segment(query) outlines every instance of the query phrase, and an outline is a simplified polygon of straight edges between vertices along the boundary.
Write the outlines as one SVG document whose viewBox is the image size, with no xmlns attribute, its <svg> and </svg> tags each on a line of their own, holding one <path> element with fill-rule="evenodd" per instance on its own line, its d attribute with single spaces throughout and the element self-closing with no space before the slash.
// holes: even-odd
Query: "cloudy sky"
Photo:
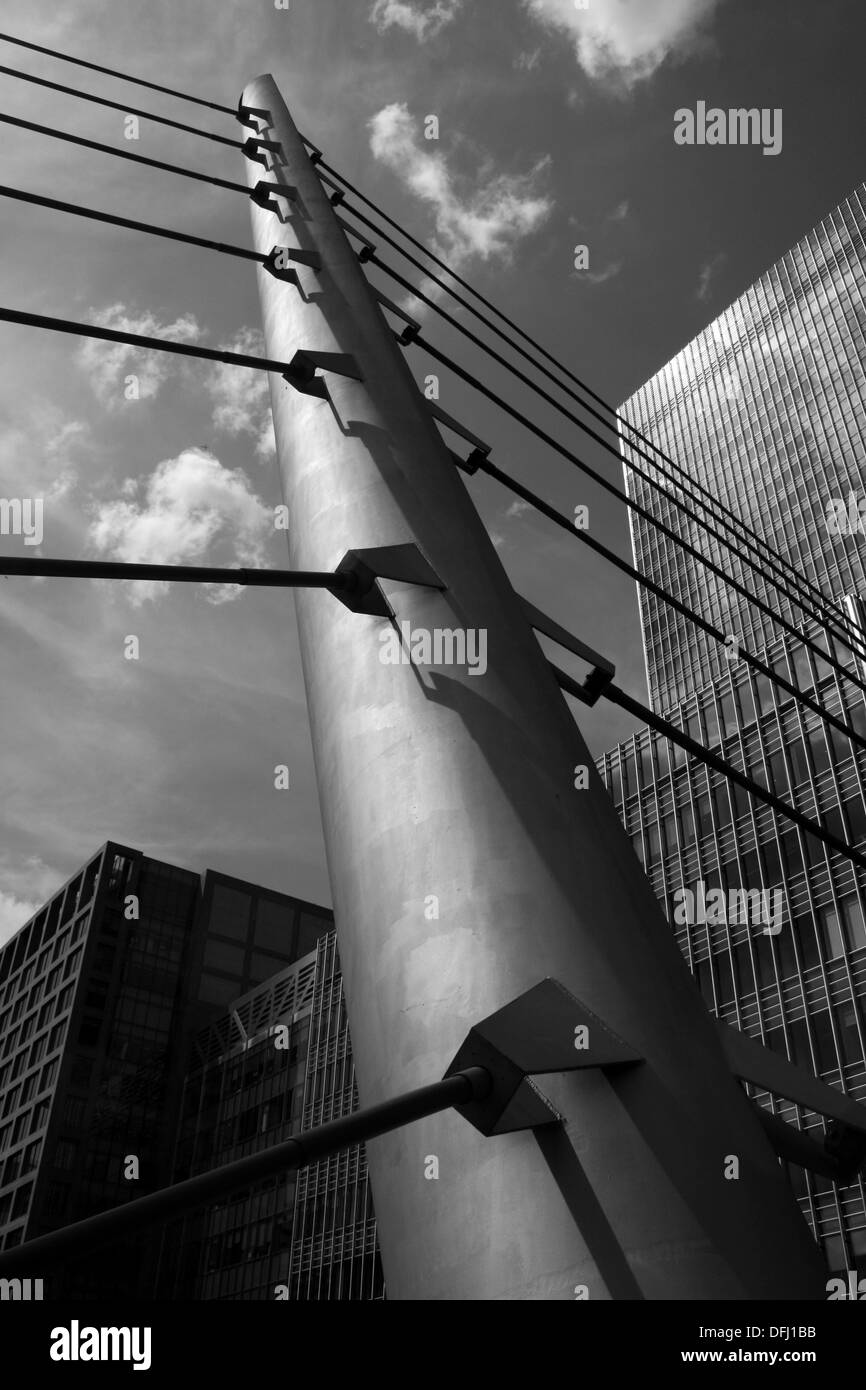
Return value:
<svg viewBox="0 0 866 1390">
<path fill-rule="evenodd" d="M 301 127 L 329 160 L 612 403 L 623 400 L 863 178 L 860 95 L 865 28 L 858 0 L 587 0 L 291 0 L 286 9 L 271 0 L 69 0 L 61 7 L 5 0 L 4 31 L 230 105 L 251 77 L 272 71 Z M 279 593 L 0 579 L 0 941 L 108 837 L 197 870 L 209 866 L 327 903 L 329 899 L 291 596 Z M 44 498 L 44 555 L 178 563 L 284 565 L 285 537 L 272 526 L 279 498 L 264 377 L 0 324 L 0 498 Z M 254 269 L 243 262 L 1 199 L 0 305 L 192 342 L 260 351 Z M 646 698 L 633 587 L 602 562 L 482 479 L 471 490 L 517 588 L 615 661 L 624 688 Z M 241 196 L 6 127 L 0 184 L 248 246 L 248 206 Z M 443 372 L 442 405 L 494 444 L 494 458 L 566 512 L 587 503 L 593 534 L 628 555 L 626 516 L 620 506 Z M 137 144 L 124 139 L 124 115 L 0 75 L 2 112 L 242 182 L 243 160 L 235 150 L 142 121 Z M 766 158 L 759 148 L 689 148 L 674 143 L 674 111 L 698 103 L 783 109 L 783 152 Z M 231 136 L 241 131 L 231 119 L 0 43 L 2 63 Z M 427 334 L 619 482 L 617 464 L 428 313 Z M 622 715 L 601 705 L 580 719 L 596 754 L 632 730 Z M 18 536 L 1 536 L 3 554 L 34 554 Z M 274 790 L 275 765 L 289 765 L 290 790 Z M 127 636 L 139 638 L 140 660 L 124 660 Z M 575 246 L 588 247 L 589 266 L 575 270 Z M 424 139 L 435 115 L 440 139 Z M 429 364 L 414 350 L 419 380 Z"/>
</svg>

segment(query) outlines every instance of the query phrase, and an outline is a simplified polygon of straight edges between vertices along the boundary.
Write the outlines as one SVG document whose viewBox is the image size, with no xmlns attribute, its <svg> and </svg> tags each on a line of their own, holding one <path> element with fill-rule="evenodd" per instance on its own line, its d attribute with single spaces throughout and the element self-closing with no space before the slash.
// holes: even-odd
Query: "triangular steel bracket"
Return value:
<svg viewBox="0 0 866 1390">
<path fill-rule="evenodd" d="M 266 210 L 280 214 L 282 210 L 274 195 L 284 198 L 291 202 L 296 203 L 299 197 L 297 188 L 283 183 L 260 180 L 250 192 L 250 198 L 259 206 Z"/>
<path fill-rule="evenodd" d="M 306 372 L 296 372 L 290 369 L 282 373 L 284 380 L 297 392 L 325 400 L 329 399 L 327 386 L 323 378 Z"/>
<path fill-rule="evenodd" d="M 446 586 L 414 543 L 348 551 L 337 567 L 336 574 L 350 573 L 356 577 L 357 585 L 353 592 L 336 592 L 335 596 L 353 612 L 384 618 L 394 618 L 393 610 L 381 590 L 378 581 L 384 579 L 443 590 Z"/>
<path fill-rule="evenodd" d="M 285 163 L 285 156 L 281 144 L 277 141 L 269 140 L 258 137 L 250 137 L 241 145 L 241 150 L 247 159 L 260 163 L 267 169 L 269 163 L 262 152 L 267 151 L 280 156 L 279 163 Z"/>
<path fill-rule="evenodd" d="M 300 278 L 293 268 L 276 265 L 276 253 L 283 248 L 274 247 L 263 262 L 263 267 L 274 278 L 294 285 L 297 289 L 301 289 Z"/>
<path fill-rule="evenodd" d="M 364 379 L 356 360 L 351 354 L 315 351 L 301 349 L 295 353 L 290 365 L 294 371 L 311 375 L 316 369 L 360 381 Z"/>
<path fill-rule="evenodd" d="M 255 118 L 260 118 L 268 125 L 272 125 L 272 117 L 269 111 L 259 108 L 253 108 L 245 105 L 241 96 L 235 116 L 239 123 L 257 131 L 258 127 L 252 123 Z"/>
<path fill-rule="evenodd" d="M 580 688 L 580 698 L 589 706 L 594 705 L 611 683 L 616 673 L 614 665 L 542 612 L 524 598 L 517 596 L 525 614 L 533 628 L 578 657 L 592 668 Z"/>
<path fill-rule="evenodd" d="M 477 454 L 485 461 L 491 453 L 491 447 L 453 417 L 434 401 L 425 402 L 431 414 L 438 422 L 454 432 L 473 446 L 473 455 L 470 455 L 470 459 Z"/>
<path fill-rule="evenodd" d="M 544 1125 L 561 1122 L 562 1117 L 549 1101 L 529 1078 L 524 1078 L 490 1132 L 491 1136 L 531 1129 Z"/>
<path fill-rule="evenodd" d="M 444 1075 L 448 1076 L 469 1066 L 482 1066 L 491 1074 L 493 1085 L 487 1098 L 455 1108 L 485 1136 L 553 1122 L 560 1117 L 534 1086 L 532 1099 L 524 1088 L 528 1076 L 590 1068 L 608 1070 L 642 1062 L 642 1057 L 555 979 L 547 978 L 472 1028 Z"/>
<path fill-rule="evenodd" d="M 377 249 L 376 245 L 337 214 L 337 221 L 347 234 L 352 236 L 361 243 L 361 250 L 356 253 L 360 263 L 366 263 L 376 255 Z"/>
<path fill-rule="evenodd" d="M 318 272 L 322 270 L 322 262 L 321 255 L 316 251 L 297 248 L 273 247 L 272 255 L 279 250 L 283 250 L 289 258 L 299 264 L 303 264 Z"/>
<path fill-rule="evenodd" d="M 487 462 L 488 454 L 475 447 L 465 460 L 453 450 L 449 450 L 450 457 L 456 466 L 462 471 L 471 476 L 477 473 L 479 469 Z"/>
<path fill-rule="evenodd" d="M 289 266 L 278 266 L 276 262 L 278 255 L 300 264 L 304 264 L 318 272 L 321 268 L 321 258 L 317 252 L 298 250 L 282 246 L 274 245 L 263 262 L 264 267 L 273 277 L 293 284 L 300 289 L 300 282 L 297 272 Z"/>
</svg>

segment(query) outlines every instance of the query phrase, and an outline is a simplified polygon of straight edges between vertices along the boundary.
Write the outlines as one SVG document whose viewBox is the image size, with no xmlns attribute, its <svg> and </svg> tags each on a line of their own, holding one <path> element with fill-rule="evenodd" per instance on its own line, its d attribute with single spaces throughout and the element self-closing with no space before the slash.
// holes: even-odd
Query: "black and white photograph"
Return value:
<svg viewBox="0 0 866 1390">
<path fill-rule="evenodd" d="M 645 1374 L 696 1363 L 851 1364 L 858 1315 L 823 1305 L 866 1300 L 866 207 L 861 0 L 158 0 L 3 0 L 0 50 L 0 1340 L 34 1373 L 91 1378 L 93 1362 L 167 1381 L 183 1363 L 210 1378 L 273 1363 L 297 1324 L 285 1303 L 570 1302 L 581 1364 Z M 344 1323 L 319 1312 L 315 1339 L 336 1339 Z M 352 1344 L 386 1314 L 364 1311 Z"/>
</svg>

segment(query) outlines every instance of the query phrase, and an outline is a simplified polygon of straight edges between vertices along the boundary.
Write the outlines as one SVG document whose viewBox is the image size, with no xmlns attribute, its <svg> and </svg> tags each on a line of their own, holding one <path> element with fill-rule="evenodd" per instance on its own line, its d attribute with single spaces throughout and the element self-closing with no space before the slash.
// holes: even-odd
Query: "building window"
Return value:
<svg viewBox="0 0 866 1390">
<path fill-rule="evenodd" d="M 242 941 L 246 939 L 250 915 L 251 900 L 249 894 L 216 883 L 213 888 L 209 925 L 209 931 Z"/>
<path fill-rule="evenodd" d="M 239 977 L 243 976 L 244 951 L 243 947 L 212 939 L 206 942 L 204 953 L 204 964 L 206 968 L 231 973 Z"/>
<path fill-rule="evenodd" d="M 285 959 L 254 952 L 251 959 L 250 974 L 252 983 L 258 984 L 285 968 Z"/>
<path fill-rule="evenodd" d="M 34 1171 L 38 1165 L 43 1141 L 41 1139 L 32 1143 L 25 1149 L 24 1154 L 22 1172 L 27 1173 Z"/>
<path fill-rule="evenodd" d="M 833 959 L 843 954 L 843 945 L 838 916 L 832 905 L 819 909 L 818 915 L 819 927 L 827 960 Z"/>
<path fill-rule="evenodd" d="M 863 1061 L 863 1050 L 858 1029 L 858 1015 L 857 1006 L 853 1002 L 837 1006 L 837 1015 L 839 1030 L 840 1046 L 845 1063 L 849 1065 L 860 1066 Z"/>
<path fill-rule="evenodd" d="M 835 1071 L 839 1065 L 829 1011 L 812 1014 L 811 1021 L 819 1072 Z"/>
<path fill-rule="evenodd" d="M 201 978 L 198 995 L 199 1000 L 204 1002 L 223 1005 L 229 1003 L 238 997 L 240 990 L 239 980 L 234 979 L 225 979 L 203 972 Z"/>
<path fill-rule="evenodd" d="M 33 1189 L 33 1182 L 22 1185 L 14 1194 L 11 1215 L 11 1219 L 14 1220 L 25 1215 L 27 1211 Z"/>
<path fill-rule="evenodd" d="M 75 1129 L 80 1128 L 83 1122 L 86 1106 L 85 1100 L 81 1097 L 69 1094 L 65 1099 L 63 1111 L 63 1125 Z"/>
<path fill-rule="evenodd" d="M 66 1211 L 70 1190 L 68 1184 L 56 1181 L 50 1181 L 47 1185 L 44 1207 L 45 1215 L 54 1218 L 62 1217 Z"/>
<path fill-rule="evenodd" d="M 866 946 L 866 930 L 862 910 L 858 898 L 853 894 L 842 899 L 840 905 L 842 909 L 845 935 L 849 950 L 854 951 Z"/>
<path fill-rule="evenodd" d="M 77 1141 L 63 1138 L 56 1143 L 53 1159 L 53 1167 L 63 1170 L 70 1170 L 75 1166 L 78 1156 L 79 1146 Z"/>
</svg>

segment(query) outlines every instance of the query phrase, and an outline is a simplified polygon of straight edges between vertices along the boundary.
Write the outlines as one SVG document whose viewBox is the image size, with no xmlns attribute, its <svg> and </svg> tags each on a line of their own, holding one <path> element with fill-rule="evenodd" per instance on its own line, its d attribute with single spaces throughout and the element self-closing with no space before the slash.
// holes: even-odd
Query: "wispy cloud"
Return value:
<svg viewBox="0 0 866 1390">
<path fill-rule="evenodd" d="M 615 209 L 609 215 L 608 220 L 616 222 L 623 221 L 628 217 L 630 206 L 629 200 L 626 199 L 619 203 Z"/>
<path fill-rule="evenodd" d="M 622 261 L 615 261 L 597 272 L 589 269 L 572 272 L 571 278 L 585 284 L 598 285 L 603 284 L 619 275 L 622 269 Z"/>
<path fill-rule="evenodd" d="M 705 302 L 711 298 L 713 283 L 728 260 L 726 253 L 720 252 L 703 265 L 700 271 L 696 296 L 699 301 Z"/>
<path fill-rule="evenodd" d="M 391 27 L 397 27 L 413 34 L 421 42 L 436 36 L 455 19 L 463 4 L 463 0 L 439 0 L 422 8 L 405 0 L 375 0 L 370 18 L 381 33 Z"/>
<path fill-rule="evenodd" d="M 0 947 L 39 909 L 40 902 L 31 900 L 21 899 L 11 893 L 0 890 Z"/>
<path fill-rule="evenodd" d="M 108 409 L 120 408 L 130 398 L 125 395 L 127 378 L 133 375 L 136 379 L 137 399 L 153 399 L 167 379 L 178 372 L 178 359 L 175 355 L 148 350 L 134 345 L 87 338 L 77 350 L 76 361 L 88 377 L 92 390 L 102 405 Z M 196 342 L 202 333 L 194 315 L 183 315 L 168 323 L 161 322 L 155 315 L 147 311 L 130 311 L 123 303 L 117 303 L 98 311 L 91 309 L 87 317 L 94 324 L 125 333 L 174 340 L 186 344 Z"/>
<path fill-rule="evenodd" d="M 262 460 L 270 460 L 275 452 L 275 442 L 268 381 L 266 373 L 226 364 L 216 364 L 207 381 L 207 389 L 214 402 L 213 421 L 215 427 L 232 436 L 250 435 L 255 441 L 255 453 Z M 246 328 L 226 347 L 229 351 L 257 356 L 265 355 L 264 335 L 259 330 Z"/>
<path fill-rule="evenodd" d="M 215 564 L 258 565 L 264 560 L 266 537 L 273 532 L 273 516 L 251 489 L 245 475 L 239 470 L 227 470 L 212 453 L 196 448 L 187 448 L 176 458 L 162 461 L 147 479 L 128 479 L 123 487 L 124 499 L 98 504 L 90 527 L 89 540 L 96 552 L 121 561 L 163 564 L 199 563 L 218 545 L 227 558 L 208 561 Z M 129 585 L 131 601 L 137 606 L 165 595 L 170 585 L 162 581 L 142 581 Z M 237 598 L 243 590 L 234 585 L 206 585 L 206 595 L 212 603 L 222 603 Z"/>
<path fill-rule="evenodd" d="M 546 158 L 524 175 L 501 174 L 479 184 L 478 180 L 466 180 L 466 190 L 461 192 L 460 181 L 442 152 L 425 149 L 406 104 L 396 103 L 381 110 L 370 122 L 372 153 L 400 177 L 413 194 L 433 208 L 435 219 L 434 251 L 456 267 L 475 257 L 483 261 L 493 258 L 509 260 L 518 241 L 535 231 L 552 211 L 552 200 L 536 191 L 539 180 L 550 161 Z"/>
<path fill-rule="evenodd" d="M 522 0 L 529 13 L 549 28 L 563 32 L 572 40 L 579 65 L 591 79 L 609 80 L 612 86 L 624 92 L 651 77 L 666 60 L 682 60 L 707 46 L 707 26 L 723 0 L 599 0 L 590 0 L 586 8 L 578 8 L 573 0 Z"/>
</svg>

